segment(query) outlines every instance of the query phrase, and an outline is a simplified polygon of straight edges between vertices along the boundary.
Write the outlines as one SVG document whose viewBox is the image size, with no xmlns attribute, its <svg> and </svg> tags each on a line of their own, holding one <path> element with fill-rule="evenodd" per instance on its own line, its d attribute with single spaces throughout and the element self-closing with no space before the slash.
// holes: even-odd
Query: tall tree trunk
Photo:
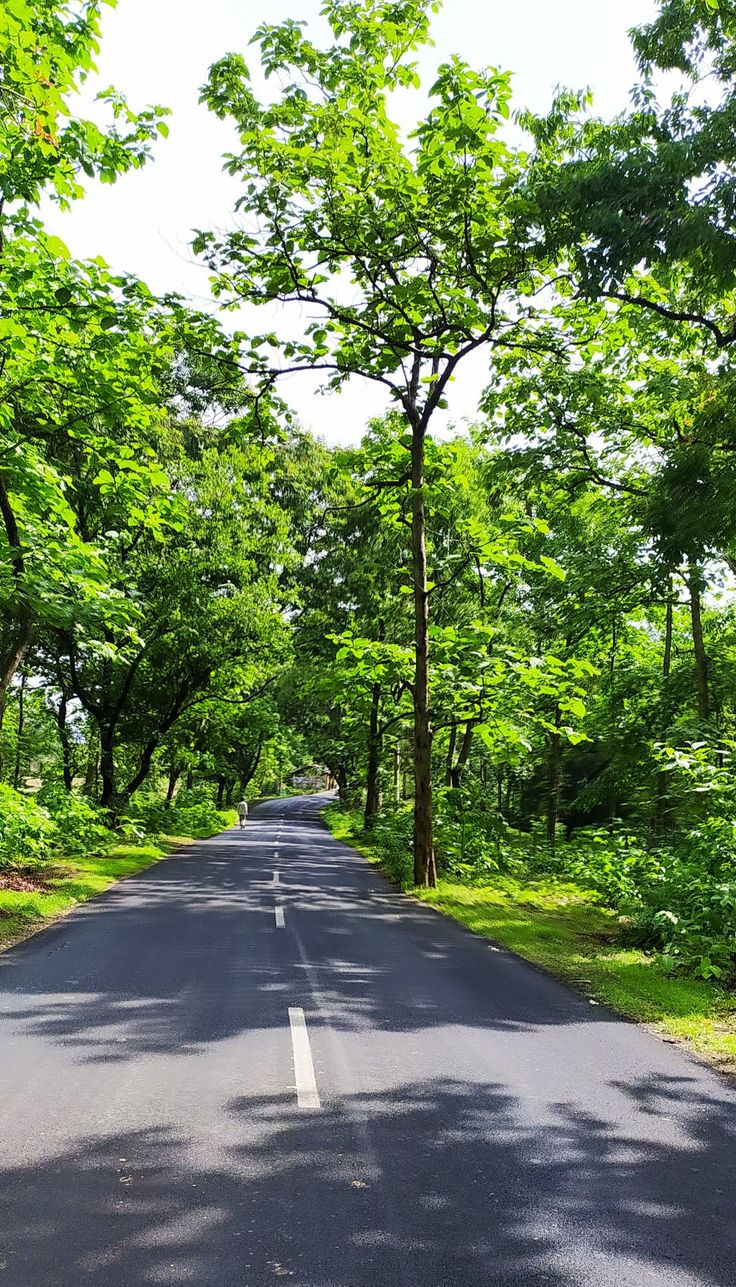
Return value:
<svg viewBox="0 0 736 1287">
<path fill-rule="evenodd" d="M 122 805 L 127 805 L 149 776 L 155 755 L 166 733 L 172 728 L 180 714 L 184 703 L 190 691 L 189 683 L 180 686 L 166 715 L 161 718 L 157 727 L 143 747 L 139 758 L 137 770 L 122 789 L 117 792 L 118 799 L 114 799 L 117 813 Z M 193 770 L 190 766 L 187 775 L 187 790 L 191 790 L 193 779 Z M 111 734 L 115 724 L 111 721 L 110 726 Z"/>
<path fill-rule="evenodd" d="M 671 671 L 673 624 L 673 595 L 672 579 L 670 575 L 668 585 L 668 595 L 666 609 L 665 635 L 662 667 L 663 695 L 660 732 L 664 733 L 669 723 L 669 702 L 668 683 Z M 653 830 L 656 836 L 664 831 L 666 822 L 669 775 L 666 770 L 661 770 L 657 773 L 653 823 Z"/>
<path fill-rule="evenodd" d="M 165 802 L 167 806 L 171 805 L 177 785 L 181 775 L 181 769 L 173 762 L 169 769 Z"/>
<path fill-rule="evenodd" d="M 666 607 L 665 637 L 664 646 L 662 670 L 663 679 L 668 681 L 671 671 L 671 667 L 673 632 L 673 589 L 672 578 L 670 575 L 668 586 L 668 597 Z"/>
<path fill-rule="evenodd" d="M 393 782 L 395 803 L 400 804 L 402 800 L 402 782 L 401 749 L 397 740 L 394 748 L 393 761 Z"/>
<path fill-rule="evenodd" d="M 556 830 L 558 821 L 562 780 L 562 752 L 561 741 L 559 732 L 550 735 L 549 757 L 548 766 L 549 772 L 546 829 L 547 840 L 550 850 L 554 851 L 556 844 Z M 559 730 L 561 723 L 561 713 L 558 706 L 555 712 L 555 729 Z"/>
<path fill-rule="evenodd" d="M 616 688 L 616 669 L 618 646 L 617 620 L 614 614 L 611 625 L 611 645 L 609 657 L 609 676 L 610 704 L 614 727 L 617 725 L 618 695 Z M 609 775 L 608 804 L 609 827 L 612 831 L 617 815 L 617 775 L 615 771 Z"/>
<path fill-rule="evenodd" d="M 453 720 L 451 726 L 447 753 L 445 765 L 445 784 L 448 788 L 452 786 L 452 772 L 454 761 L 457 737 L 457 721 Z"/>
<path fill-rule="evenodd" d="M 220 809 L 223 807 L 225 790 L 225 779 L 221 774 L 217 779 L 216 809 Z"/>
<path fill-rule="evenodd" d="M 100 761 L 99 765 L 101 781 L 100 802 L 102 807 L 110 809 L 115 796 L 116 782 L 113 746 L 114 742 L 114 731 L 112 726 L 104 721 L 99 724 L 100 744 Z"/>
<path fill-rule="evenodd" d="M 364 815 L 364 827 L 367 832 L 373 828 L 380 808 L 380 785 L 379 781 L 382 743 L 380 728 L 381 683 L 374 683 L 372 688 L 367 752 L 366 795 Z"/>
<path fill-rule="evenodd" d="M 415 667 L 413 691 L 414 737 L 413 753 L 415 793 L 414 806 L 414 884 L 432 887 L 437 883 L 433 839 L 432 750 L 432 733 L 429 704 L 429 593 L 427 583 L 426 529 L 424 491 L 424 428 L 415 422 L 412 435 L 411 502 L 411 533 L 415 628 Z"/>
<path fill-rule="evenodd" d="M 247 763 L 241 767 L 240 781 L 241 795 L 245 795 L 246 790 L 256 773 L 261 759 L 263 747 L 263 735 L 260 734 L 255 750 L 251 755 Z"/>
<path fill-rule="evenodd" d="M 33 614 L 26 597 L 25 574 L 26 569 L 22 543 L 14 510 L 8 493 L 4 474 L 0 469 L 0 514 L 5 531 L 16 592 L 17 616 L 15 632 L 4 654 L 0 659 L 0 732 L 3 725 L 9 687 L 25 655 L 31 640 Z"/>
<path fill-rule="evenodd" d="M 99 759 L 96 751 L 89 751 L 85 773 L 85 777 L 82 790 L 85 795 L 92 795 L 97 793 L 97 789 L 99 774 Z"/>
<path fill-rule="evenodd" d="M 133 796 L 140 788 L 148 777 L 152 766 L 153 758 L 159 745 L 160 737 L 156 735 L 150 739 L 143 749 L 136 772 L 119 793 L 115 805 L 115 813 L 116 819 L 124 806 L 128 805 Z"/>
<path fill-rule="evenodd" d="M 22 743 L 24 734 L 25 710 L 25 697 L 26 675 L 22 672 L 20 681 L 18 705 L 18 715 L 16 737 L 15 760 L 13 776 L 13 786 L 15 790 L 19 790 L 21 777 L 21 767 Z"/>
<path fill-rule="evenodd" d="M 347 805 L 349 794 L 349 786 L 347 772 L 343 766 L 337 765 L 332 771 L 338 787 L 338 797 L 341 804 Z"/>
<path fill-rule="evenodd" d="M 472 744 L 474 724 L 474 720 L 468 720 L 466 724 L 459 754 L 456 762 L 451 771 L 451 786 L 456 789 L 460 787 L 462 776 L 468 760 Z"/>
<path fill-rule="evenodd" d="M 62 756 L 62 768 L 64 787 L 70 794 L 73 789 L 73 770 L 71 746 L 67 725 L 68 706 L 66 694 L 62 691 L 58 708 L 54 712 L 60 741 Z M 90 766 L 88 762 L 87 776 L 85 780 L 85 789 L 93 784 L 96 767 L 96 757 L 94 757 L 93 766 L 93 775 L 90 781 Z"/>
<path fill-rule="evenodd" d="M 702 624 L 702 603 L 701 598 L 703 582 L 701 569 L 692 564 L 688 570 L 687 584 L 689 589 L 693 644 L 695 660 L 698 713 L 701 720 L 706 721 L 710 716 L 710 705 L 708 663 L 704 642 Z"/>
<path fill-rule="evenodd" d="M 16 633 L 12 641 L 0 659 L 0 733 L 3 726 L 9 688 L 25 656 L 31 641 L 32 621 L 30 612 L 24 612 Z"/>
</svg>

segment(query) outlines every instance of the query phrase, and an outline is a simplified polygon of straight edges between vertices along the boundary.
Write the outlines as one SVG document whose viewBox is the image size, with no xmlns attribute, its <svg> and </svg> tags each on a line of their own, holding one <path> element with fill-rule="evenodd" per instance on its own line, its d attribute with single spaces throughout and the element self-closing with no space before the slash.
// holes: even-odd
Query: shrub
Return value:
<svg viewBox="0 0 736 1287">
<path fill-rule="evenodd" d="M 437 863 L 439 872 L 471 884 L 482 884 L 500 873 L 523 872 L 525 863 L 519 859 L 518 836 L 496 809 L 489 807 L 487 790 L 478 782 L 470 786 L 438 792 L 436 798 L 435 833 Z"/>
<path fill-rule="evenodd" d="M 71 856 L 98 852 L 109 847 L 112 839 L 110 830 L 105 824 L 104 811 L 84 797 L 68 792 L 60 785 L 43 786 L 36 799 L 50 816 L 53 829 L 52 843 L 54 848 L 62 854 Z"/>
<path fill-rule="evenodd" d="M 413 823 L 411 810 L 407 808 L 398 808 L 380 816 L 370 834 L 370 842 L 380 854 L 382 865 L 391 881 L 401 888 L 406 888 L 413 883 Z"/>
<path fill-rule="evenodd" d="M 36 864 L 47 860 L 55 829 L 46 811 L 31 797 L 25 796 L 8 786 L 0 784 L 0 867 L 6 866 Z"/>
<path fill-rule="evenodd" d="M 590 833 L 566 845 L 559 846 L 553 858 L 548 859 L 547 869 L 555 868 L 561 874 L 598 893 L 609 906 L 624 911 L 631 910 L 639 905 L 644 891 L 661 887 L 667 872 L 667 853 L 658 849 L 646 849 L 635 837 L 625 834 L 611 835 L 608 831 Z"/>
<path fill-rule="evenodd" d="M 191 835 L 203 831 L 225 830 L 232 822 L 232 812 L 217 809 L 211 799 L 200 792 L 185 793 L 181 792 L 169 806 L 159 798 L 137 798 L 132 801 L 129 816 L 124 819 L 124 824 L 138 830 L 139 834 L 157 835 L 165 834 Z"/>
<path fill-rule="evenodd" d="M 641 888 L 637 907 L 633 907 L 627 938 L 641 946 L 659 950 L 672 969 L 683 969 L 706 978 L 731 979 L 736 968 L 736 882 L 732 849 L 726 861 L 715 840 L 711 847 L 705 839 L 710 829 L 706 824 L 684 836 L 680 846 L 665 858 L 663 877 L 659 884 Z"/>
</svg>

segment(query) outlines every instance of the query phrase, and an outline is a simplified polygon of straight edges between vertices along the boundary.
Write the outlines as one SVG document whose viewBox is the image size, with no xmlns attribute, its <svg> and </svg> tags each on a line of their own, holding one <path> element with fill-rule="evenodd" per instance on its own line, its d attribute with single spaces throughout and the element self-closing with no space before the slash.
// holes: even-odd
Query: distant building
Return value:
<svg viewBox="0 0 736 1287">
<path fill-rule="evenodd" d="M 311 764 L 303 766 L 292 771 L 286 778 L 287 786 L 306 792 L 316 792 L 329 790 L 333 788 L 335 783 L 330 771 L 324 766 Z"/>
</svg>

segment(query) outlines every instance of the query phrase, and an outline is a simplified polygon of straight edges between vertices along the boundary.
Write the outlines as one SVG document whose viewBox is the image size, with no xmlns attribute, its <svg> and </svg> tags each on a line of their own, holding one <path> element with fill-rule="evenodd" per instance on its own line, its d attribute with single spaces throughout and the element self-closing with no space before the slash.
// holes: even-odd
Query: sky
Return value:
<svg viewBox="0 0 736 1287">
<path fill-rule="evenodd" d="M 195 261 L 190 249 L 192 229 L 230 227 L 239 185 L 222 171 L 222 155 L 232 144 L 228 125 L 217 121 L 196 101 L 210 64 L 227 51 L 243 52 L 253 71 L 256 51 L 247 45 L 258 24 L 288 17 L 306 20 L 315 34 L 324 33 L 320 0 L 118 0 L 117 9 L 106 11 L 97 85 L 87 86 L 84 97 L 111 84 L 125 92 L 134 108 L 157 102 L 171 108 L 170 135 L 157 146 L 154 159 L 142 170 L 126 176 L 111 187 L 90 183 L 86 197 L 67 214 L 46 211 L 48 221 L 79 258 L 102 255 L 115 271 L 128 271 L 144 279 L 155 292 L 179 291 L 201 307 L 212 308 L 206 268 Z M 608 115 L 624 107 L 635 75 L 627 29 L 650 18 L 655 0 L 447 0 L 433 27 L 435 47 L 420 56 L 420 70 L 427 81 L 437 63 L 456 52 L 476 66 L 492 65 L 513 71 L 514 105 L 544 111 L 557 85 L 593 89 L 597 110 Z M 331 443 L 357 442 L 368 419 L 386 409 L 382 389 L 358 380 L 338 395 L 318 397 L 316 379 L 306 375 L 294 377 L 280 390 L 296 410 L 304 426 Z M 485 380 L 486 360 L 481 355 L 455 380 L 445 421 L 460 424 L 473 417 Z M 280 323 L 274 313 L 253 323 L 260 332 Z"/>
</svg>

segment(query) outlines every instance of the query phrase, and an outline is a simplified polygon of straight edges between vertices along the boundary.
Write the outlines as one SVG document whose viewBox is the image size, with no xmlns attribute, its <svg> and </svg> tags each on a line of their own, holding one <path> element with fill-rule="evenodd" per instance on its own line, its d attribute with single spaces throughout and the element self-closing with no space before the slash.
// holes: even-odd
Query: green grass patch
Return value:
<svg viewBox="0 0 736 1287">
<path fill-rule="evenodd" d="M 508 949 L 625 1016 L 648 1026 L 662 1036 L 682 1044 L 722 1071 L 736 1075 L 736 998 L 714 983 L 669 973 L 654 955 L 620 945 L 621 917 L 601 905 L 599 897 L 574 883 L 550 877 L 522 881 L 498 875 L 489 885 L 469 886 L 442 879 L 435 890 L 412 890 L 414 896 L 479 934 Z M 373 862 L 381 862 L 381 855 L 359 829 L 359 817 L 332 805 L 323 812 L 332 835 L 351 844 Z"/>
<path fill-rule="evenodd" d="M 204 839 L 215 833 L 212 829 L 198 828 L 194 835 L 182 836 L 161 835 L 138 844 L 125 843 L 115 846 L 105 853 L 81 857 L 53 864 L 40 872 L 39 889 L 0 889 L 0 951 L 41 930 L 80 903 L 102 892 L 123 878 L 136 873 L 164 858 L 193 839 Z M 29 870 L 29 883 L 33 883 L 33 873 Z"/>
<path fill-rule="evenodd" d="M 368 834 L 362 830 L 362 814 L 354 810 L 349 810 L 335 802 L 328 805 L 322 810 L 321 815 L 331 833 L 335 838 L 353 846 L 369 861 L 381 865 L 381 855 L 376 847 L 371 845 Z"/>
</svg>

